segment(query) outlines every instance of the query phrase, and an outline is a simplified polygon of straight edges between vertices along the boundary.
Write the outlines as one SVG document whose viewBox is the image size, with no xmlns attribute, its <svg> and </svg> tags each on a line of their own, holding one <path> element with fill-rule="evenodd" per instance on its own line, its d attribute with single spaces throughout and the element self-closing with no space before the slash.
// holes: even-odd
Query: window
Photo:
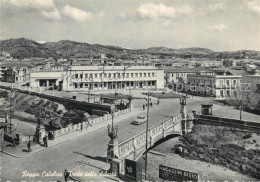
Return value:
<svg viewBox="0 0 260 182">
<path fill-rule="evenodd" d="M 102 73 L 100 73 L 100 78 L 102 78 Z"/>
<path fill-rule="evenodd" d="M 75 78 L 78 78 L 78 74 L 75 74 Z"/>
<path fill-rule="evenodd" d="M 83 78 L 83 74 L 80 74 L 80 78 Z"/>
<path fill-rule="evenodd" d="M 135 74 L 131 73 L 131 77 L 134 77 L 134 75 Z"/>
<path fill-rule="evenodd" d="M 129 78 L 129 73 L 127 73 L 126 76 L 126 78 Z"/>
<path fill-rule="evenodd" d="M 140 77 L 142 77 L 142 73 L 140 73 Z"/>
<path fill-rule="evenodd" d="M 88 74 L 85 74 L 85 78 L 88 78 Z"/>
<path fill-rule="evenodd" d="M 152 77 L 156 76 L 155 75 L 155 73 L 152 73 Z"/>
<path fill-rule="evenodd" d="M 146 77 L 146 73 L 144 73 L 144 77 Z"/>
<path fill-rule="evenodd" d="M 226 80 L 226 81 L 227 86 L 231 85 L 230 84 L 229 80 Z"/>
<path fill-rule="evenodd" d="M 97 76 L 99 75 L 95 74 L 95 78 L 99 77 Z"/>
<path fill-rule="evenodd" d="M 172 74 L 172 78 L 174 75 L 175 74 Z"/>
<path fill-rule="evenodd" d="M 230 97 L 230 90 L 227 90 L 227 96 Z"/>
<path fill-rule="evenodd" d="M 104 77 L 107 78 L 107 73 L 104 73 Z"/>
<path fill-rule="evenodd" d="M 115 74 L 114 72 L 113 77 L 116 78 L 116 73 Z"/>
<path fill-rule="evenodd" d="M 233 80 L 233 84 L 235 87 L 236 83 L 236 80 Z"/>
<path fill-rule="evenodd" d="M 138 77 L 138 73 L 135 73 L 135 77 Z"/>
<path fill-rule="evenodd" d="M 118 78 L 120 78 L 120 73 L 116 74 L 118 75 Z"/>
</svg>

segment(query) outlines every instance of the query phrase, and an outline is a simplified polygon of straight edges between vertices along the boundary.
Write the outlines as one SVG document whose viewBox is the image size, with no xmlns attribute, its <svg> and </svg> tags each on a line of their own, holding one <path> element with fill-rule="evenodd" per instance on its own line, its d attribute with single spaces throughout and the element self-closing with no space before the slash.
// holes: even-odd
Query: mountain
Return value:
<svg viewBox="0 0 260 182">
<path fill-rule="evenodd" d="M 23 38 L 18 38 L 20 39 L 12 39 L 0 41 L 0 51 L 3 52 L 11 54 L 14 57 L 26 58 L 35 57 L 57 57 L 80 56 L 87 56 L 92 55 L 94 56 L 100 54 L 119 54 L 125 51 L 126 49 L 114 46 L 106 46 L 95 44 L 96 45 L 91 45 L 87 43 L 83 43 L 67 40 L 63 40 L 56 42 L 47 42 L 42 44 L 35 42 L 35 41 Z"/>
<path fill-rule="evenodd" d="M 151 55 L 158 55 L 163 57 L 167 56 L 176 57 L 189 57 L 220 58 L 231 58 L 238 59 L 245 58 L 260 59 L 260 51 L 251 51 L 243 50 L 245 51 L 225 52 L 215 52 L 209 49 L 196 47 L 179 49 L 175 49 L 163 47 L 153 47 L 146 49 L 132 50 L 110 45 L 106 46 L 97 44 L 91 44 L 73 41 L 67 40 L 62 40 L 57 42 L 53 42 L 39 43 L 35 41 L 24 38 L 20 38 L 18 39 L 12 39 L 4 40 L 0 41 L 0 53 L 9 53 L 13 57 L 23 58 L 40 57 L 46 58 L 49 57 L 54 57 L 54 58 L 75 56 L 76 57 L 84 57 L 95 56 L 101 54 L 105 54 L 109 57 L 113 58 L 130 59 L 134 58 L 138 55 L 150 54 Z"/>
<path fill-rule="evenodd" d="M 168 48 L 164 47 L 152 47 L 150 48 L 144 50 L 144 49 L 142 50 L 149 52 L 151 54 L 161 53 L 170 54 L 202 54 L 204 55 L 209 54 L 215 52 L 209 49 L 196 47 L 189 48 L 177 49 Z"/>
</svg>

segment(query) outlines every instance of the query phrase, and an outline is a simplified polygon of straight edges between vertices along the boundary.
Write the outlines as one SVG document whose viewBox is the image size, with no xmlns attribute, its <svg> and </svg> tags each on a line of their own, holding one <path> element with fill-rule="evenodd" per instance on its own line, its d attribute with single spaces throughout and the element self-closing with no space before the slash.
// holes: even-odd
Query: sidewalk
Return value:
<svg viewBox="0 0 260 182">
<path fill-rule="evenodd" d="M 17 147 L 12 147 L 10 143 L 6 142 L 4 142 L 4 150 L 2 151 L 2 148 L 0 151 L 6 154 L 19 158 L 25 158 L 35 153 L 37 153 L 41 151 L 65 142 L 76 138 L 102 128 L 107 127 L 108 124 L 111 124 L 112 120 L 110 119 L 108 120 L 103 122 L 97 123 L 95 125 L 85 128 L 81 131 L 82 130 L 72 132 L 55 138 L 54 140 L 48 140 L 48 146 L 47 148 L 43 146 L 33 142 L 32 141 L 31 146 L 32 152 L 27 152 L 27 142 L 21 142 L 20 145 L 15 146 Z M 122 122 L 126 119 L 133 116 L 143 113 L 146 113 L 147 111 L 140 108 L 133 108 L 132 112 L 121 115 L 115 118 L 114 119 L 114 123 Z M 2 147 L 2 143 L 0 143 Z"/>
</svg>

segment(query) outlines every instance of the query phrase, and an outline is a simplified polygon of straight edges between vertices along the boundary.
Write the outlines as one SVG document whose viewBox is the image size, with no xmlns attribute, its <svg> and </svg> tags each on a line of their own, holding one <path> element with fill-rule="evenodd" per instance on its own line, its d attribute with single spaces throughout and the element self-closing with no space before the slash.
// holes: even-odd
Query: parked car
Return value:
<svg viewBox="0 0 260 182">
<path fill-rule="evenodd" d="M 143 115 L 139 116 L 138 116 L 136 120 L 134 120 L 131 124 L 135 125 L 139 125 L 146 122 L 147 120 L 146 116 L 141 116 Z"/>
</svg>

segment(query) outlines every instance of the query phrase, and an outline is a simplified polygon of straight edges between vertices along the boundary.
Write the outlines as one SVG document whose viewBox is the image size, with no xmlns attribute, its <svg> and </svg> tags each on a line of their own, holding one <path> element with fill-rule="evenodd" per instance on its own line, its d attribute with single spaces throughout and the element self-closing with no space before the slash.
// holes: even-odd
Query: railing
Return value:
<svg viewBox="0 0 260 182">
<path fill-rule="evenodd" d="M 118 156 L 119 158 L 123 158 L 129 154 L 140 148 L 144 146 L 146 142 L 146 131 L 144 131 L 130 138 L 123 142 L 118 145 Z M 148 129 L 148 147 L 152 146 L 154 142 L 153 143 L 154 138 L 155 138 L 161 134 L 164 134 L 164 131 L 173 126 L 182 120 L 182 118 L 181 114 L 179 114 L 171 118 L 169 118 L 163 121 Z"/>
<path fill-rule="evenodd" d="M 87 129 L 87 128 L 92 126 L 92 125 L 106 121 L 112 118 L 112 116 L 113 115 L 109 114 L 104 115 L 104 116 L 88 120 L 88 121 L 73 125 L 68 126 L 68 127 L 57 130 L 53 132 L 54 136 L 54 137 L 58 137 L 63 135 L 69 133 L 76 131 L 78 131 L 82 129 Z M 124 110 L 120 110 L 114 113 L 115 118 L 116 117 L 119 116 L 123 114 L 129 113 L 131 110 L 132 109 L 128 108 Z"/>
</svg>

